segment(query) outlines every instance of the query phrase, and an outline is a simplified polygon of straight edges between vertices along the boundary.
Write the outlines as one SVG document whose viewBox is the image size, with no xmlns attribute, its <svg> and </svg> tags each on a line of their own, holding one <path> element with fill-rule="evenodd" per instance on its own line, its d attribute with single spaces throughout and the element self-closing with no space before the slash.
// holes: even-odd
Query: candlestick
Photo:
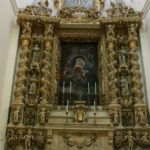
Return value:
<svg viewBox="0 0 150 150">
<path fill-rule="evenodd" d="M 70 93 L 71 95 L 72 86 L 72 82 L 70 82 Z"/>
<path fill-rule="evenodd" d="M 95 96 L 97 93 L 97 86 L 95 81 Z"/>
<path fill-rule="evenodd" d="M 65 92 L 65 81 L 63 81 L 63 95 Z"/>
<path fill-rule="evenodd" d="M 88 81 L 88 95 L 90 95 L 90 85 Z"/>
</svg>

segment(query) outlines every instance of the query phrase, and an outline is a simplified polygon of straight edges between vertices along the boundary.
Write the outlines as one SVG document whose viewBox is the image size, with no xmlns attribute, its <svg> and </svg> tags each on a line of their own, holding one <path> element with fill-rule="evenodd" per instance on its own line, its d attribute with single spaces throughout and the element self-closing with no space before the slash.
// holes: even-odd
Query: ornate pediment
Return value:
<svg viewBox="0 0 150 150">
<path fill-rule="evenodd" d="M 31 15 L 36 16 L 34 15 L 45 16 L 51 16 L 52 10 L 51 8 L 48 8 L 48 4 L 47 1 L 44 3 L 40 2 L 34 5 L 28 5 L 26 8 L 19 10 L 18 14 L 19 13 L 20 14 Z"/>
<path fill-rule="evenodd" d="M 117 2 L 115 1 L 114 3 L 114 1 L 110 3 L 111 5 L 109 9 L 107 11 L 106 9 L 107 15 L 107 17 L 113 18 L 114 17 L 127 17 L 136 16 L 140 16 L 143 14 L 140 12 L 136 11 L 131 7 L 126 6 L 122 1 L 117 1 Z"/>
</svg>

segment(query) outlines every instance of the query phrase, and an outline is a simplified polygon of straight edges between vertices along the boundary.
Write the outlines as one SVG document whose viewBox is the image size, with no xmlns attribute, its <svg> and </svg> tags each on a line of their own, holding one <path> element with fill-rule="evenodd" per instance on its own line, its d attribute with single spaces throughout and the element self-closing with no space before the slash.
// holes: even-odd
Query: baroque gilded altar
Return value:
<svg viewBox="0 0 150 150">
<path fill-rule="evenodd" d="M 119 149 L 123 150 L 127 149 L 131 150 L 140 148 L 149 149 L 150 145 L 150 130 L 147 117 L 148 111 L 145 103 L 143 89 L 142 76 L 139 61 L 140 58 L 138 52 L 140 48 L 139 43 L 139 38 L 138 34 L 141 26 L 142 16 L 142 12 L 137 12 L 120 2 L 113 1 L 110 8 L 106 12 L 106 16 L 100 15 L 104 6 L 104 1 L 100 0 L 96 1 L 99 7 L 83 7 L 84 5 L 77 6 L 83 1 L 79 1 L 71 7 L 62 4 L 62 1 L 54 0 L 55 4 L 59 11 L 59 15 L 56 17 L 52 16 L 52 11 L 48 6 L 48 1 L 43 1 L 40 3 L 26 7 L 18 12 L 18 23 L 21 27 L 19 42 L 18 65 L 16 72 L 16 77 L 12 99 L 11 107 L 7 129 L 7 145 L 6 149 L 11 150 L 54 150 L 67 149 L 71 150 L 78 149 L 88 150 L 92 149 L 97 150 L 108 150 Z M 92 64 L 97 64 L 97 77 L 95 81 L 90 78 L 95 86 L 95 94 L 94 87 L 91 95 L 83 98 L 84 90 L 79 93 L 79 97 L 71 101 L 73 97 L 71 91 L 65 95 L 63 89 L 61 95 L 59 90 L 65 86 L 63 81 L 60 89 L 61 59 L 64 59 L 62 45 L 64 43 L 72 44 L 84 43 L 88 44 L 93 43 L 97 43 L 97 62 Z M 75 62 L 85 68 L 85 59 L 90 57 L 83 57 L 80 50 L 78 52 L 79 58 L 75 54 L 68 57 L 76 57 Z M 85 77 L 86 70 L 82 69 L 82 77 Z M 87 86 L 88 94 L 90 85 L 89 82 L 85 82 Z M 70 88 L 73 82 L 69 80 Z M 81 68 L 74 68 L 80 71 Z M 75 77 L 80 75 L 77 73 Z M 90 98 L 90 103 L 87 102 Z"/>
</svg>

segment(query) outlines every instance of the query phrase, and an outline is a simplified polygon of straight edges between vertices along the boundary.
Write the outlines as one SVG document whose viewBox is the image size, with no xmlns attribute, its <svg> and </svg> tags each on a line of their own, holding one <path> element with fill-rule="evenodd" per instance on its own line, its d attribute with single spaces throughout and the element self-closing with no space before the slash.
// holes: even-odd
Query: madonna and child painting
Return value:
<svg viewBox="0 0 150 150">
<path fill-rule="evenodd" d="M 60 95 L 70 94 L 71 96 L 72 101 L 77 100 L 83 100 L 87 101 L 91 99 L 96 95 L 97 95 L 98 75 L 98 68 L 97 43 L 61 43 L 61 55 L 60 72 L 60 76 L 59 91 Z"/>
</svg>

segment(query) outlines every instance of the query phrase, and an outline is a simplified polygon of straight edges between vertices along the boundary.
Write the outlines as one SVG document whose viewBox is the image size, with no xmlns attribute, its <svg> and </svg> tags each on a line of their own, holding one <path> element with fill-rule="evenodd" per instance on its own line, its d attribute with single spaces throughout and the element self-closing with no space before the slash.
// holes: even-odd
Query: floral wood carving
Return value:
<svg viewBox="0 0 150 150">
<path fill-rule="evenodd" d="M 64 8 L 61 10 L 60 11 L 60 17 L 65 18 L 73 18 L 77 16 L 75 15 L 79 15 L 84 17 L 82 18 L 89 18 L 94 19 L 98 18 L 98 11 L 95 9 L 89 9 L 81 7 L 75 7 L 73 8 Z"/>
<path fill-rule="evenodd" d="M 91 146 L 96 140 L 96 136 L 94 135 L 67 135 L 65 136 L 64 137 L 64 138 L 68 146 L 73 147 L 71 146 L 75 146 L 80 149 L 81 149 L 86 146 L 87 147 Z"/>
</svg>

